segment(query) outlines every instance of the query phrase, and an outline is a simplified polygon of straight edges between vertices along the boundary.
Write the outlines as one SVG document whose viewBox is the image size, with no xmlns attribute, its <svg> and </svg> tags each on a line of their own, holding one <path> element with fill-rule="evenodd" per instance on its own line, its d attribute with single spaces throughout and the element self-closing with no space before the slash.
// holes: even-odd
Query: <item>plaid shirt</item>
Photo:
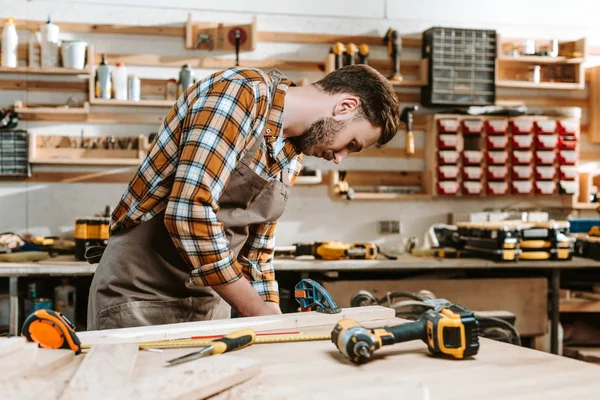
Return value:
<svg viewBox="0 0 600 400">
<path fill-rule="evenodd" d="M 271 78 L 260 70 L 244 68 L 232 68 L 212 75 L 193 85 L 179 98 L 166 117 L 156 138 L 112 215 L 111 231 L 130 227 L 150 219 L 165 210 L 165 224 L 178 250 L 191 269 L 190 281 L 201 286 L 213 286 L 236 281 L 244 274 L 265 301 L 279 302 L 279 294 L 272 263 L 276 222 L 266 223 L 250 227 L 250 234 L 240 254 L 250 260 L 250 265 L 242 266 L 235 258 L 229 247 L 222 225 L 217 219 L 218 201 L 236 165 L 252 146 L 263 131 L 265 138 L 251 165 L 255 173 L 267 180 L 279 179 L 283 169 L 288 168 L 291 185 L 299 174 L 301 167 L 301 157 L 291 143 L 286 143 L 281 151 L 274 155 L 273 144 L 281 134 L 284 99 L 287 89 L 293 82 L 286 80 L 280 81 L 273 99 L 270 88 Z"/>
</svg>

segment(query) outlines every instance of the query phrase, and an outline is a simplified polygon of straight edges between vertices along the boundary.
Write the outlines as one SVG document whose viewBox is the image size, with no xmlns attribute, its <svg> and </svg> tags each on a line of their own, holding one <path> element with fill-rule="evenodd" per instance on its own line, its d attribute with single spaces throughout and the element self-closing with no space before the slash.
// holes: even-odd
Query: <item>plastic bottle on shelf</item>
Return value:
<svg viewBox="0 0 600 400">
<path fill-rule="evenodd" d="M 129 100 L 136 101 L 140 101 L 141 93 L 141 82 L 139 78 L 135 75 L 133 75 L 129 77 L 129 89 L 128 96 Z"/>
<path fill-rule="evenodd" d="M 120 100 L 127 100 L 127 95 L 128 77 L 126 68 L 122 62 L 117 62 L 114 77 L 114 85 L 115 99 Z"/>
<path fill-rule="evenodd" d="M 40 42 L 41 50 L 41 67 L 59 67 L 59 34 L 60 30 L 58 26 L 52 23 L 50 17 L 48 17 L 47 23 L 41 27 L 41 38 Z"/>
<path fill-rule="evenodd" d="M 17 32 L 13 18 L 7 18 L 3 29 L 2 42 L 2 67 L 17 68 L 17 59 L 18 37 Z"/>
<path fill-rule="evenodd" d="M 107 99 L 111 98 L 112 89 L 111 74 L 110 68 L 106 60 L 106 55 L 103 53 L 101 62 L 99 66 L 96 71 L 95 84 L 95 94 L 96 98 Z"/>
<path fill-rule="evenodd" d="M 31 33 L 28 45 L 28 63 L 29 67 L 41 67 L 41 55 L 40 36 L 40 32 L 31 32 Z"/>
</svg>

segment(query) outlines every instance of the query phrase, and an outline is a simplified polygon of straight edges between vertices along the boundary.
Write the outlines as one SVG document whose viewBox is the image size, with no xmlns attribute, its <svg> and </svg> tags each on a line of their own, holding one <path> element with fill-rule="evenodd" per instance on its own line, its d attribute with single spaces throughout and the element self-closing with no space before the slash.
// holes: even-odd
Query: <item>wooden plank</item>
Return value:
<svg viewBox="0 0 600 400">
<path fill-rule="evenodd" d="M 53 171 L 33 171 L 31 177 L 1 177 L 0 181 L 19 182 L 44 182 L 67 183 L 128 183 L 132 178 L 135 173 L 135 167 L 126 167 L 94 172 Z"/>
<path fill-rule="evenodd" d="M 372 147 L 363 150 L 358 153 L 350 153 L 349 156 L 352 157 L 373 157 L 396 158 L 423 158 L 424 154 L 424 149 L 415 149 L 415 154 L 408 156 L 405 148 L 380 148 Z"/>
<path fill-rule="evenodd" d="M 73 351 L 64 349 L 48 349 L 40 348 L 38 351 L 34 366 L 22 376 L 27 379 L 42 378 L 54 374 L 57 370 L 71 362 L 75 356 Z"/>
<path fill-rule="evenodd" d="M 11 90 L 34 91 L 72 92 L 83 92 L 87 91 L 88 81 L 80 82 L 71 82 L 49 81 L 12 80 L 0 80 L 0 90 Z"/>
<path fill-rule="evenodd" d="M 348 171 L 346 177 L 346 181 L 352 186 L 418 186 L 422 184 L 422 171 Z"/>
<path fill-rule="evenodd" d="M 420 93 L 397 93 L 397 97 L 400 103 L 420 103 L 421 99 L 421 97 Z"/>
<path fill-rule="evenodd" d="M 175 104 L 176 100 L 156 100 L 142 99 L 138 101 L 130 100 L 103 99 L 102 99 L 94 98 L 90 100 L 90 104 L 94 105 L 109 106 L 113 106 L 117 107 L 122 106 L 145 107 L 171 107 Z"/>
<path fill-rule="evenodd" d="M 577 299 L 565 299 L 560 301 L 559 309 L 561 313 L 593 313 L 600 312 L 600 301 L 593 300 Z"/>
<path fill-rule="evenodd" d="M 562 107 L 575 107 L 588 108 L 588 99 L 572 98 L 559 98 L 524 96 L 508 96 L 502 95 L 497 97 L 496 104 L 500 105 L 507 104 L 516 104 L 514 103 L 525 104 L 531 106 L 539 106 Z"/>
<path fill-rule="evenodd" d="M 18 67 L 14 68 L 6 67 L 0 67 L 0 73 L 29 74 L 52 75 L 89 75 L 89 71 L 85 69 L 82 70 L 78 69 L 61 68 L 61 67 L 54 68 L 26 67 Z"/>
<path fill-rule="evenodd" d="M 92 346 L 92 347 L 71 379 L 67 387 L 60 398 L 61 400 L 80 399 L 84 398 L 89 399 L 100 399 L 113 398 L 112 393 L 119 388 L 128 384 L 130 376 L 135 365 L 138 353 L 138 346 L 135 344 L 103 344 Z"/>
<path fill-rule="evenodd" d="M 261 370 L 260 364 L 254 360 L 227 354 L 198 359 L 187 363 L 167 368 L 162 367 L 166 360 L 177 356 L 172 351 L 158 355 L 154 353 L 143 352 L 140 356 L 136 370 L 136 375 L 140 379 L 135 379 L 132 383 L 115 394 L 115 398 L 128 399 L 188 399 L 193 400 L 207 398 L 248 380 L 258 375 Z M 190 349 L 182 351 L 184 355 Z"/>
<path fill-rule="evenodd" d="M 393 317 L 394 313 L 392 309 L 375 306 L 374 307 L 352 308 L 343 309 L 341 313 L 335 314 L 328 314 L 313 312 L 292 313 L 279 315 L 230 319 L 231 320 L 205 321 L 142 327 L 96 331 L 80 332 L 78 336 L 83 344 L 90 345 L 101 343 L 135 343 L 149 341 L 178 339 L 189 338 L 193 336 L 212 335 L 222 335 L 246 328 L 250 328 L 258 332 L 274 331 L 289 329 L 296 329 L 320 325 L 334 325 L 342 318 L 352 318 L 359 322 L 376 320 Z"/>
<path fill-rule="evenodd" d="M 35 365 L 39 347 L 37 343 L 26 343 L 23 347 L 6 355 L 0 359 L 0 381 L 9 381 L 25 374 L 32 369 Z"/>
<path fill-rule="evenodd" d="M 62 31 L 66 32 L 87 33 L 116 34 L 144 35 L 151 36 L 184 37 L 184 25 L 148 25 L 144 26 L 130 25 L 102 24 L 79 23 L 65 22 L 54 22 L 59 25 Z M 47 21 L 35 20 L 15 20 L 17 29 L 39 30 Z"/>
<path fill-rule="evenodd" d="M 27 342 L 23 337 L 14 337 L 10 338 L 0 338 L 0 357 L 8 356 L 7 355 L 23 348 Z"/>
<path fill-rule="evenodd" d="M 402 291 L 417 292 L 421 290 L 428 290 L 432 292 L 439 298 L 444 298 L 477 311 L 506 310 L 516 314 L 516 327 L 521 335 L 529 336 L 545 334 L 547 327 L 547 298 L 548 288 L 546 279 L 536 278 L 528 278 L 514 279 L 431 279 L 344 281 L 324 282 L 323 285 L 341 307 L 349 307 L 351 297 L 360 290 L 367 290 L 378 298 L 384 297 L 388 291 Z"/>
<path fill-rule="evenodd" d="M 495 82 L 497 87 L 512 88 L 542 89 L 555 90 L 574 90 L 581 89 L 581 90 L 585 88 L 585 81 L 577 82 L 542 82 L 538 83 L 525 81 L 509 80 L 499 80 Z"/>
<path fill-rule="evenodd" d="M 587 113 L 589 118 L 588 125 L 589 126 L 588 135 L 589 141 L 593 143 L 600 143 L 600 112 L 597 111 L 600 110 L 600 65 L 592 68 L 588 69 L 590 75 L 589 96 L 589 104 L 588 109 L 595 111 Z"/>
<path fill-rule="evenodd" d="M 600 363 L 600 348 L 596 347 L 575 347 L 569 346 L 564 348 L 566 354 L 572 352 L 575 357 L 580 360 L 593 363 Z"/>
<path fill-rule="evenodd" d="M 600 151 L 583 151 L 581 152 L 580 153 L 580 160 L 583 161 L 596 161 L 600 160 Z"/>
</svg>

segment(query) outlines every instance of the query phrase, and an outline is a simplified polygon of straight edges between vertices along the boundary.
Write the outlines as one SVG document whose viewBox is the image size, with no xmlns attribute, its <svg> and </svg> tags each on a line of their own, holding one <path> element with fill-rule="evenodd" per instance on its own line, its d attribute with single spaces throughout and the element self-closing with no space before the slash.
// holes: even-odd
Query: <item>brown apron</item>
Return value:
<svg viewBox="0 0 600 400">
<path fill-rule="evenodd" d="M 88 330 L 96 330 L 228 318 L 232 315 L 230 306 L 210 287 L 202 287 L 188 283 L 190 268 L 179 254 L 163 222 L 164 212 L 136 226 L 112 234 L 95 273 L 90 290 L 88 309 Z M 248 259 L 238 255 L 248 238 L 250 225 L 278 220 L 284 210 L 290 191 L 287 167 L 282 171 L 281 180 L 264 180 L 249 167 L 264 139 L 263 133 L 238 164 L 219 200 L 218 220 L 223 223 L 230 249 L 242 265 L 249 265 Z M 272 89 L 273 94 L 280 80 L 275 77 Z"/>
</svg>

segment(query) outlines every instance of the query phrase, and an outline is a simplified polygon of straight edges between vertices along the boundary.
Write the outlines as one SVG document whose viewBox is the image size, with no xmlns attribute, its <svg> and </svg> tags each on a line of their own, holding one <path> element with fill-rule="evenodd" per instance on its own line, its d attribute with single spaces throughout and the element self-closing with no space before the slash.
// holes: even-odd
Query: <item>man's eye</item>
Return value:
<svg viewBox="0 0 600 400">
<path fill-rule="evenodd" d="M 350 150 L 356 150 L 357 146 L 356 141 L 355 142 L 354 140 L 350 142 L 348 146 Z"/>
</svg>

